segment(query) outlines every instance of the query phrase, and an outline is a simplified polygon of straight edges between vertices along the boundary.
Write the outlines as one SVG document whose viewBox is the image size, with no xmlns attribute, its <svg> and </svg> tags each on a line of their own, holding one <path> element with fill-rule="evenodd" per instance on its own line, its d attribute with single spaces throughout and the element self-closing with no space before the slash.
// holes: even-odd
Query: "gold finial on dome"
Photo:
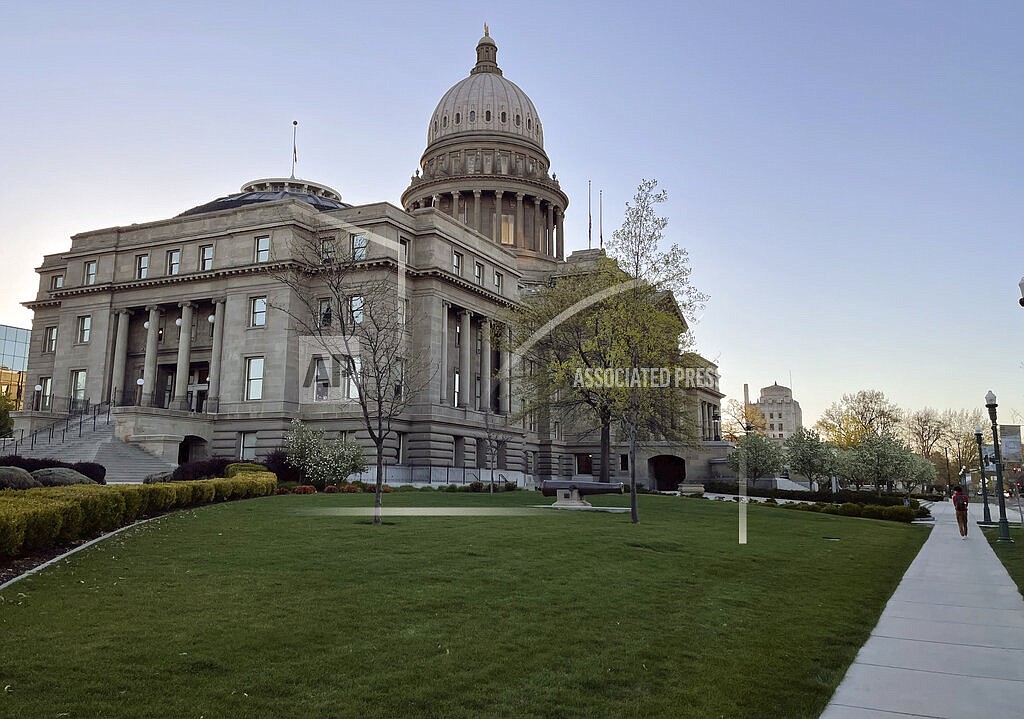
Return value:
<svg viewBox="0 0 1024 719">
<path fill-rule="evenodd" d="M 483 25 L 484 29 L 484 36 L 489 37 L 489 29 L 488 25 L 485 21 Z"/>
</svg>

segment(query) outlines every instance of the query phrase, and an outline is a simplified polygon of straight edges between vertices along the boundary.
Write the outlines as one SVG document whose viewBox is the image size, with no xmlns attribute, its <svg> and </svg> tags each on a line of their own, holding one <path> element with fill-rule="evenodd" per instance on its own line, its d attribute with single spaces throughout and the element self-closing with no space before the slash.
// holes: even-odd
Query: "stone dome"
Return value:
<svg viewBox="0 0 1024 719">
<path fill-rule="evenodd" d="M 452 86 L 442 97 L 431 117 L 427 135 L 428 146 L 440 140 L 472 134 L 507 135 L 530 142 L 543 150 L 543 136 L 542 125 L 533 102 L 517 85 L 504 77 L 496 62 L 497 47 L 487 34 L 477 44 L 477 62 L 469 76 Z"/>
<path fill-rule="evenodd" d="M 326 185 L 291 177 L 289 178 L 269 178 L 251 181 L 242 186 L 240 192 L 222 197 L 190 209 L 177 216 L 181 217 L 202 214 L 264 202 L 292 199 L 305 202 L 321 212 L 351 207 L 342 201 L 339 193 Z"/>
</svg>

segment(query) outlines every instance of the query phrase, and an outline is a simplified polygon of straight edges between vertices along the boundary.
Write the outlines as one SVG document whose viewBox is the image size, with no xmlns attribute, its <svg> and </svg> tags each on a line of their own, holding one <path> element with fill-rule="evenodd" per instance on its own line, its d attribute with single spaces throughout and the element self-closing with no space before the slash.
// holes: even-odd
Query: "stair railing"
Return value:
<svg viewBox="0 0 1024 719">
<path fill-rule="evenodd" d="M 68 399 L 68 415 L 50 424 L 35 430 L 26 437 L 23 430 L 20 437 L 2 438 L 2 452 L 7 455 L 9 444 L 13 446 L 13 454 L 17 455 L 22 447 L 27 446 L 33 451 L 38 443 L 42 444 L 44 437 L 47 444 L 64 444 L 70 435 L 74 436 L 75 432 L 79 438 L 83 436 L 83 426 L 88 422 L 92 422 L 92 431 L 96 431 L 101 416 L 105 425 L 110 425 L 110 402 L 93 404 L 87 399 Z M 59 430 L 60 442 L 54 442 Z"/>
</svg>

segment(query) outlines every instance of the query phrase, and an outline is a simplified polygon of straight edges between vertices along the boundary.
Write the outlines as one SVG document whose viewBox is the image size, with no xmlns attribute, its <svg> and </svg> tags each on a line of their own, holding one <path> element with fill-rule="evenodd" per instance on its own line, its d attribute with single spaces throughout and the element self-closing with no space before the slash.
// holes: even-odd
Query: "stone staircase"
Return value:
<svg viewBox="0 0 1024 719">
<path fill-rule="evenodd" d="M 176 465 L 169 464 L 139 448 L 117 439 L 114 435 L 114 423 L 101 415 L 97 421 L 95 431 L 91 419 L 82 422 L 80 438 L 78 425 L 73 421 L 71 431 L 67 432 L 62 441 L 62 433 L 58 428 L 51 442 L 46 432 L 40 433 L 33 448 L 29 442 L 20 443 L 16 451 L 20 456 L 35 458 L 51 458 L 70 463 L 86 461 L 102 464 L 107 470 L 106 483 L 139 483 L 149 474 L 174 470 Z M 9 439 L 7 445 L 0 450 L 2 454 L 14 453 L 14 446 Z"/>
</svg>

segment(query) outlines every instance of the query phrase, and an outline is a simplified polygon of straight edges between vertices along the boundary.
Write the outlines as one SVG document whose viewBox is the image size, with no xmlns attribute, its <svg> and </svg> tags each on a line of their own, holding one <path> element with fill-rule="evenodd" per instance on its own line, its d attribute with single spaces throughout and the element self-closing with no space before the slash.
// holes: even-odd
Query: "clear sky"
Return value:
<svg viewBox="0 0 1024 719">
<path fill-rule="evenodd" d="M 290 173 L 292 120 L 299 120 L 299 176 L 333 186 L 350 202 L 398 201 L 424 149 L 428 118 L 444 90 L 468 74 L 485 20 L 498 46 L 500 67 L 534 100 L 544 124 L 546 149 L 569 201 L 567 250 L 587 246 L 587 179 L 593 179 L 596 244 L 598 188 L 604 190 L 604 233 L 609 237 L 640 179 L 654 176 L 668 192 L 669 239 L 690 249 L 696 284 L 712 298 L 695 329 L 699 352 L 720 363 L 724 392 L 741 397 L 742 385 L 792 384 L 808 424 L 845 392 L 878 388 L 903 407 L 979 408 L 988 388 L 998 393 L 1004 420 L 1024 412 L 1024 310 L 1017 303 L 1024 266 L 1020 239 L 1024 221 L 1024 41 L 1024 2 L 781 1 L 636 3 L 554 2 L 452 2 L 441 3 L 95 2 L 2 3 L 0 14 L 3 261 L 0 265 L 0 323 L 29 326 L 31 314 L 18 303 L 34 297 L 42 255 L 67 249 L 73 233 L 165 218 L 237 189 L 247 180 Z"/>
</svg>

